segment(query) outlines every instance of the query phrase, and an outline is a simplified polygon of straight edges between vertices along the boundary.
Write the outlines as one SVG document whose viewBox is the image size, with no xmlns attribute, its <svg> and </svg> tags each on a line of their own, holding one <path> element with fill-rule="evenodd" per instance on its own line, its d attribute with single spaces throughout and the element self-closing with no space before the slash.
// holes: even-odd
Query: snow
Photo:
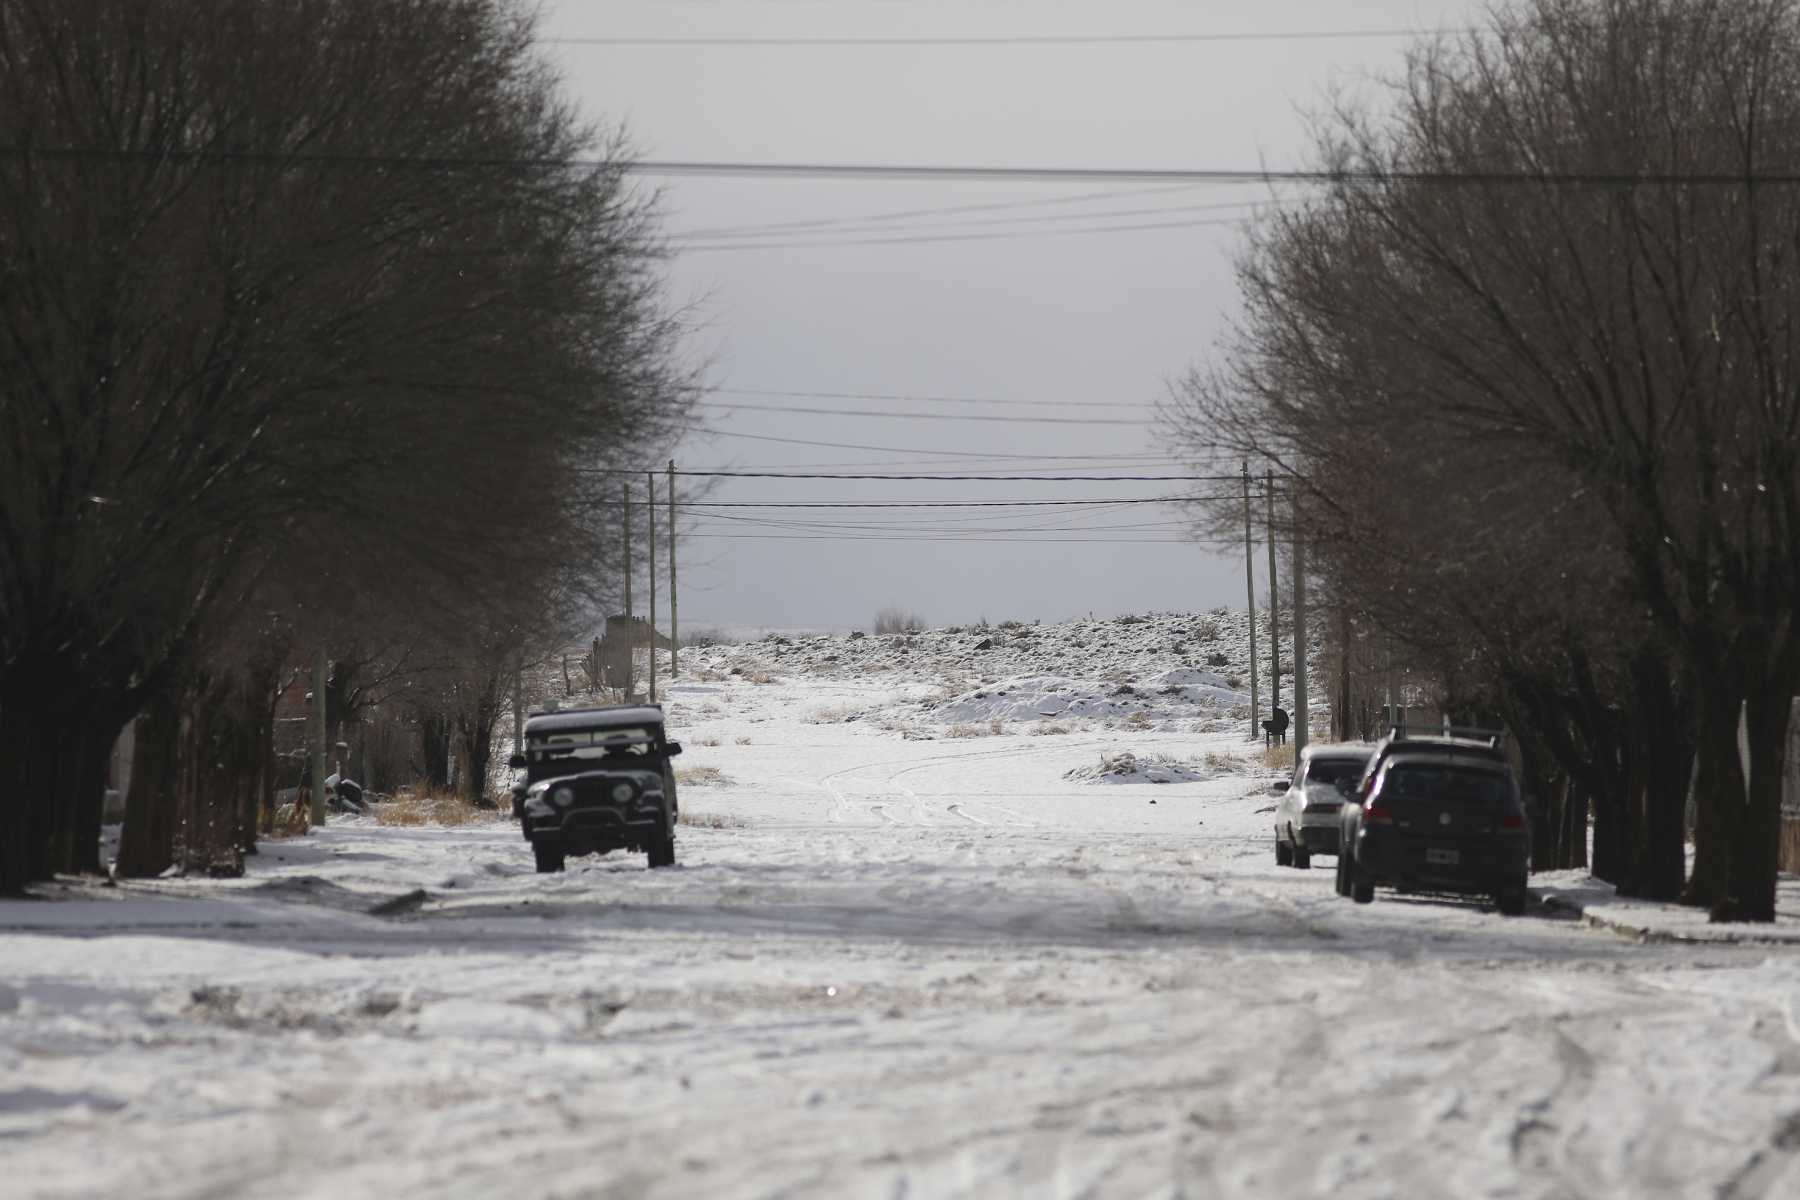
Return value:
<svg viewBox="0 0 1800 1200">
<path fill-rule="evenodd" d="M 1640 941 L 1550 911 L 1507 920 L 1483 904 L 1385 893 L 1365 908 L 1336 897 L 1328 872 L 1274 865 L 1262 754 L 1225 674 L 1247 670 L 1242 621 L 1225 616 L 1205 643 L 1206 616 L 1029 627 L 1031 646 L 972 647 L 999 630 L 891 639 L 793 636 L 689 653 L 666 702 L 683 767 L 716 767 L 733 785 L 684 785 L 679 867 L 649 873 L 640 855 L 574 859 L 567 874 L 540 877 L 512 824 L 387 828 L 359 816 L 263 848 L 243 880 L 58 885 L 38 900 L 0 904 L 0 1162 L 11 1196 L 942 1196 L 1785 1196 L 1800 1191 L 1800 952 L 1788 945 Z M 1103 786 L 1095 767 L 1128 755 L 1149 786 Z M 1054 719 L 992 705 L 1065 698 Z M 419 888 L 424 903 L 372 915 Z"/>
</svg>

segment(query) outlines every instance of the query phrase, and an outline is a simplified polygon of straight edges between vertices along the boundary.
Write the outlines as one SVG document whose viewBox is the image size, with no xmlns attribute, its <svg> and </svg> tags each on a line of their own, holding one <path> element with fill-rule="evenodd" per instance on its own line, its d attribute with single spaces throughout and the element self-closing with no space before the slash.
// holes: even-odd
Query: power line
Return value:
<svg viewBox="0 0 1800 1200">
<path fill-rule="evenodd" d="M 1146 409 L 1154 406 L 1143 404 L 1122 404 L 1106 401 L 1025 400 L 981 397 L 857 392 L 801 391 L 718 387 L 705 389 L 708 394 L 721 395 L 773 397 L 796 399 L 832 399 L 931 404 L 953 404 L 1032 407 L 1125 408 Z"/>
<path fill-rule="evenodd" d="M 738 501 L 728 502 L 704 501 L 684 502 L 683 506 L 690 509 L 747 508 L 806 509 L 900 509 L 1052 507 L 1100 504 L 1163 504 L 1236 499 L 1233 493 L 1214 496 L 1189 495 L 1150 497 L 997 501 L 935 501 L 923 502 L 875 501 L 837 502 L 811 501 Z"/>
<path fill-rule="evenodd" d="M 703 241 L 671 242 L 672 247 L 680 251 L 726 251 L 868 246 L 931 243 L 978 242 L 1152 231 L 1182 228 L 1240 226 L 1246 218 L 1202 218 L 1189 220 L 1102 225 L 1087 227 L 1022 231 L 954 234 L 908 234 L 870 238 L 818 238 L 809 240 L 764 242 L 742 241 L 707 242 Z"/>
<path fill-rule="evenodd" d="M 975 414 L 952 414 L 882 411 L 860 411 L 813 407 L 732 403 L 707 402 L 705 407 L 718 410 L 793 413 L 831 416 L 942 421 L 965 421 L 1028 424 L 1091 425 L 1123 427 L 1148 427 L 1157 423 L 1151 421 L 1131 421 L 1112 418 L 1034 417 Z"/>
<path fill-rule="evenodd" d="M 721 160 L 635 160 L 606 158 L 372 154 L 322 151 L 256 151 L 236 149 L 125 149 L 104 147 L 0 145 L 0 158 L 131 163 L 240 164 L 286 169 L 318 167 L 444 171 L 599 169 L 628 174 L 686 177 L 861 179 L 1021 182 L 1109 181 L 1160 183 L 1366 184 L 1531 185 L 1632 187 L 1645 186 L 1725 186 L 1734 188 L 1800 184 L 1800 171 L 1754 172 L 1702 172 L 1424 171 L 1357 169 L 1319 170 L 1252 168 L 1027 167 L 725 161 Z"/>
<path fill-rule="evenodd" d="M 1117 34 L 1026 35 L 849 36 L 664 36 L 542 37 L 535 40 L 544 44 L 598 47 L 918 47 L 1136 45 L 1392 39 L 1431 35 L 1434 31 L 1416 28 Z"/>
<path fill-rule="evenodd" d="M 1166 474 L 1147 475 L 1129 474 L 1094 475 L 1080 474 L 1042 474 L 1036 475 L 988 474 L 815 473 L 730 470 L 675 470 L 674 475 L 701 478 L 757 478 L 813 480 L 845 480 L 954 482 L 965 481 L 992 482 L 1233 482 L 1240 479 L 1240 475 Z M 575 473 L 613 475 L 641 475 L 643 470 L 622 468 L 569 468 Z"/>
<path fill-rule="evenodd" d="M 1172 205 L 1024 216 L 991 217 L 905 226 L 921 232 L 966 228 L 982 228 L 1194 212 L 1262 208 L 1274 205 L 1278 201 L 1232 201 L 1219 203 Z M 673 231 L 670 236 L 678 240 L 704 240 L 764 237 L 786 233 L 808 233 L 833 236 L 882 231 L 893 224 L 870 218 L 842 218 L 811 222 L 784 222 L 723 228 Z"/>
<path fill-rule="evenodd" d="M 688 538 L 711 538 L 741 540 L 821 540 L 844 541 L 906 541 L 942 543 L 994 543 L 1061 544 L 1084 543 L 1180 545 L 1207 544 L 1237 544 L 1216 539 L 1211 543 L 1185 538 L 1039 538 L 1014 536 L 951 538 L 936 536 L 856 534 L 765 534 L 693 532 L 683 535 Z"/>
<path fill-rule="evenodd" d="M 1583 186 L 1710 185 L 1741 186 L 1800 183 L 1800 171 L 1761 172 L 1439 171 L 1368 169 L 1045 167 L 855 163 L 758 162 L 713 160 L 640 160 L 617 164 L 621 170 L 642 174 L 681 177 L 872 179 L 932 181 L 1041 182 L 1116 181 L 1129 182 L 1242 184 L 1246 183 L 1351 184 L 1431 183 L 1466 185 L 1560 185 Z"/>
<path fill-rule="evenodd" d="M 988 452 L 943 450 L 939 448 L 923 449 L 785 438 L 775 436 L 732 432 L 723 430 L 705 429 L 698 431 L 705 435 L 803 446 L 881 452 L 927 454 L 992 461 L 1001 456 Z M 1006 455 L 1003 457 L 1023 460 L 1066 461 L 1073 459 L 1127 457 L 1136 458 L 1141 456 Z"/>
<path fill-rule="evenodd" d="M 770 233 L 808 231 L 828 226 L 885 222 L 951 215 L 1086 203 L 1132 196 L 1160 194 L 1194 190 L 1199 184 L 1176 184 L 1151 187 L 1104 190 L 1022 200 L 977 203 L 888 211 L 856 217 L 806 219 L 749 226 L 730 226 L 688 231 L 691 236 L 705 236 L 735 232 L 748 229 L 760 229 Z"/>
</svg>

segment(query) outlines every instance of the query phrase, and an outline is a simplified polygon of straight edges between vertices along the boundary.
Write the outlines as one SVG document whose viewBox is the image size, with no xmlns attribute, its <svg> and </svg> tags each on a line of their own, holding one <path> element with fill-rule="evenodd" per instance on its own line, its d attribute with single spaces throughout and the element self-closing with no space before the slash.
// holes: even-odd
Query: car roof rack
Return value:
<svg viewBox="0 0 1800 1200">
<path fill-rule="evenodd" d="M 1484 744 L 1497 750 L 1503 748 L 1507 734 L 1507 730 L 1470 726 L 1455 726 L 1443 725 L 1414 730 L 1409 730 L 1405 723 L 1401 722 L 1390 727 L 1389 736 L 1391 741 L 1400 742 L 1412 740 L 1439 739 L 1447 738 Z"/>
</svg>

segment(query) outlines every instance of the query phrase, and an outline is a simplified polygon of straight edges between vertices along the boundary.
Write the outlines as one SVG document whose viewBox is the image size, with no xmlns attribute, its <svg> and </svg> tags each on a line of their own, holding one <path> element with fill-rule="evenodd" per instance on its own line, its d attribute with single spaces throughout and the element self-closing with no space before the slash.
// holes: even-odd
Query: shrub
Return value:
<svg viewBox="0 0 1800 1200">
<path fill-rule="evenodd" d="M 480 814 L 473 801 L 454 793 L 423 790 L 408 787 L 400 790 L 392 800 L 370 805 L 377 824 L 385 826 L 461 826 L 480 820 Z"/>
<path fill-rule="evenodd" d="M 724 774 L 721 769 L 715 766 L 696 766 L 674 770 L 674 774 L 677 785 L 696 786 L 719 785 L 729 784 L 730 780 Z"/>
<path fill-rule="evenodd" d="M 894 634 L 918 632 L 925 628 L 924 621 L 918 614 L 906 611 L 895 606 L 889 606 L 876 613 L 873 630 L 877 634 Z"/>
</svg>

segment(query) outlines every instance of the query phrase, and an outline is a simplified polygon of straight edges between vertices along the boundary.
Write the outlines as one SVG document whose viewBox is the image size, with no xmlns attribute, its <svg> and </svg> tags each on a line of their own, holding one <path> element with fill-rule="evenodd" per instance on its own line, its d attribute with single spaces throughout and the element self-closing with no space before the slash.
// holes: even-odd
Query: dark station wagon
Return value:
<svg viewBox="0 0 1800 1200">
<path fill-rule="evenodd" d="M 601 854 L 617 849 L 645 852 L 651 869 L 674 865 L 678 804 L 670 759 L 682 753 L 680 743 L 667 740 L 661 706 L 631 704 L 535 714 L 525 723 L 523 752 L 512 756 L 510 766 L 526 771 L 525 780 L 514 788 L 514 811 L 526 839 L 532 844 L 538 872 L 560 872 L 568 855 Z"/>
<path fill-rule="evenodd" d="M 1398 732 L 1377 744 L 1357 795 L 1342 807 L 1336 890 L 1362 904 L 1372 901 L 1377 884 L 1407 890 L 1491 895 L 1502 914 L 1516 915 L 1525 911 L 1530 860 L 1530 830 L 1515 777 L 1497 736 L 1411 736 Z"/>
</svg>

